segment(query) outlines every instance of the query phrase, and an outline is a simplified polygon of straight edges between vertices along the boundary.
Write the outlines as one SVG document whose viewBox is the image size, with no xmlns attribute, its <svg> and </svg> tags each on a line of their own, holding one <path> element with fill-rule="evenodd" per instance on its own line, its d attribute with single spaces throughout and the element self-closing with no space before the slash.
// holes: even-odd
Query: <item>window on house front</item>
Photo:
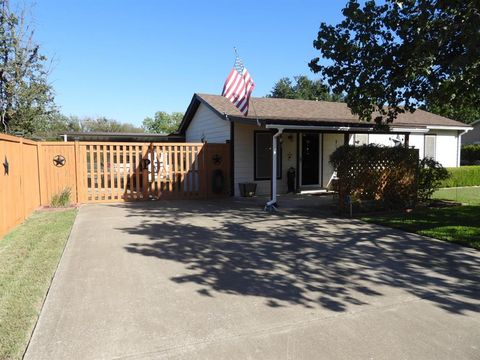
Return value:
<svg viewBox="0 0 480 360">
<path fill-rule="evenodd" d="M 426 158 L 430 158 L 435 160 L 436 146 L 436 136 L 434 135 L 425 135 L 425 146 L 424 157 Z"/>
<path fill-rule="evenodd" d="M 254 132 L 254 176 L 255 180 L 268 180 L 271 178 L 272 164 L 272 137 L 273 137 L 271 132 Z M 282 164 L 281 159 L 282 157 L 281 144 L 279 140 L 277 143 L 277 180 L 281 177 L 282 170 L 281 168 Z"/>
</svg>

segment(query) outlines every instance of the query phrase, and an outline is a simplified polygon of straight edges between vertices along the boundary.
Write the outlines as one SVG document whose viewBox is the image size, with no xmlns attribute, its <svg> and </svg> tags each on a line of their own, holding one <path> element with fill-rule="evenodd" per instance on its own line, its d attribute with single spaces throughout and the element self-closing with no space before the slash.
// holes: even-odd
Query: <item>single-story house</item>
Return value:
<svg viewBox="0 0 480 360">
<path fill-rule="evenodd" d="M 231 143 L 232 180 L 231 187 L 235 196 L 240 196 L 239 183 L 252 182 L 257 183 L 257 194 L 264 195 L 287 192 L 287 171 L 292 167 L 296 172 L 296 182 L 295 186 L 297 190 L 328 187 L 334 175 L 334 170 L 329 162 L 329 157 L 336 148 L 346 143 L 358 145 L 375 143 L 390 146 L 401 144 L 417 148 L 421 157 L 432 157 L 448 168 L 459 166 L 460 158 L 461 135 L 472 128 L 462 123 L 421 110 L 411 113 L 401 114 L 390 126 L 388 132 L 380 133 L 376 132 L 372 123 L 362 122 L 353 115 L 345 103 L 271 98 L 251 98 L 248 116 L 244 116 L 235 106 L 224 97 L 218 95 L 202 94 L 194 94 L 179 128 L 179 135 L 184 136 L 187 142 Z M 270 179 L 276 168 L 277 182 L 271 183 Z M 271 151 L 277 147 L 278 151 Z"/>
<path fill-rule="evenodd" d="M 466 134 L 462 137 L 462 145 L 479 144 L 480 144 L 480 119 L 469 124 L 473 129 Z"/>
</svg>

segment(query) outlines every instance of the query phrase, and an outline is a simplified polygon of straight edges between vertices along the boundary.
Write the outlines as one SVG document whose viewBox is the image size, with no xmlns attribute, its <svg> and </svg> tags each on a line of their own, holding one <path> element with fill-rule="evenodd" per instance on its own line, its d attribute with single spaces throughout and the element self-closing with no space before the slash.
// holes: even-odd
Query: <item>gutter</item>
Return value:
<svg viewBox="0 0 480 360">
<path fill-rule="evenodd" d="M 463 130 L 467 132 L 474 129 L 472 128 L 474 127 L 466 126 L 438 126 L 432 125 L 430 126 L 426 126 L 427 129 L 444 130 Z"/>
<path fill-rule="evenodd" d="M 474 128 L 472 127 L 458 134 L 457 143 L 457 167 L 460 167 L 461 159 L 461 137 Z"/>
<path fill-rule="evenodd" d="M 267 124 L 265 127 L 269 129 L 279 129 L 281 128 L 285 130 L 310 130 L 347 132 L 361 132 L 363 131 L 372 132 L 376 131 L 374 127 L 362 127 L 340 126 L 323 126 L 293 125 L 287 125 L 271 124 Z M 423 128 L 412 128 L 392 127 L 390 132 L 399 133 L 425 133 L 430 130 Z"/>
<path fill-rule="evenodd" d="M 271 179 L 272 189 L 271 200 L 266 203 L 265 208 L 266 211 L 276 211 L 277 201 L 277 150 L 278 138 L 283 132 L 284 128 L 278 128 L 278 132 L 273 135 L 272 144 L 272 172 Z"/>
<path fill-rule="evenodd" d="M 375 129 L 372 127 L 366 128 L 362 128 L 346 126 L 319 126 L 297 125 L 287 125 L 271 124 L 267 124 L 265 127 L 269 129 L 273 129 L 292 130 L 316 130 L 337 131 L 341 131 L 339 132 L 355 130 L 366 131 L 372 131 Z"/>
</svg>

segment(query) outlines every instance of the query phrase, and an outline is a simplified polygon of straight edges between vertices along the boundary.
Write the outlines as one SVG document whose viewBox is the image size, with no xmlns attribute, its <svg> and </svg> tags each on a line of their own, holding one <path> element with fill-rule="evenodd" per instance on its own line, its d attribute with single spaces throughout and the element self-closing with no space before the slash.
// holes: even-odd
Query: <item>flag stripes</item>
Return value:
<svg viewBox="0 0 480 360">
<path fill-rule="evenodd" d="M 255 87 L 253 80 L 241 61 L 237 56 L 235 63 L 225 82 L 222 92 L 222 96 L 226 97 L 231 102 L 246 116 L 248 113 L 250 96 Z"/>
</svg>

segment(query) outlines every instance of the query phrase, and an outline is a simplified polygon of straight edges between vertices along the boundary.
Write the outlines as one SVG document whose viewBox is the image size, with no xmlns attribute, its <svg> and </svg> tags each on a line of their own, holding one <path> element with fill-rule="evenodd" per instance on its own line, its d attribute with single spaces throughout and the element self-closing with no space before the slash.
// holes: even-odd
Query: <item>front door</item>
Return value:
<svg viewBox="0 0 480 360">
<path fill-rule="evenodd" d="M 319 134 L 302 134 L 302 142 L 301 140 L 302 147 L 301 151 L 302 157 L 302 173 L 301 171 L 302 179 L 302 185 L 319 185 Z"/>
</svg>

